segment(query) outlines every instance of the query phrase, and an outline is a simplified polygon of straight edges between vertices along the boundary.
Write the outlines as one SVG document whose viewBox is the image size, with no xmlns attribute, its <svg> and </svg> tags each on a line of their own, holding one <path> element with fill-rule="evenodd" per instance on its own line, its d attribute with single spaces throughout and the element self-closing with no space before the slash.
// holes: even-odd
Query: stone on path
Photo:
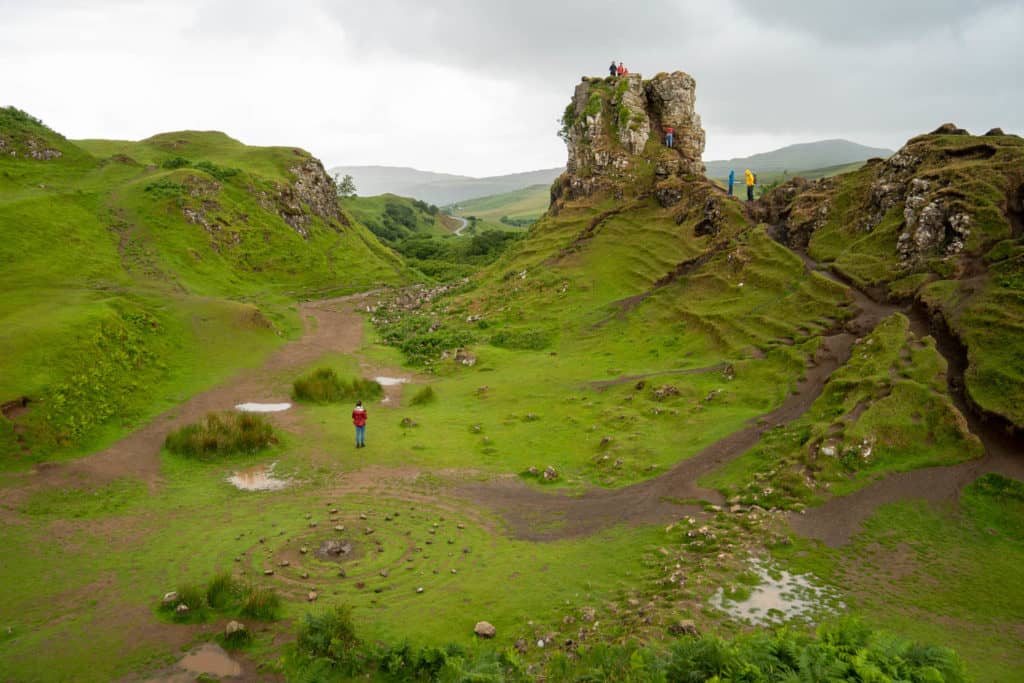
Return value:
<svg viewBox="0 0 1024 683">
<path fill-rule="evenodd" d="M 171 591 L 164 594 L 162 601 L 162 605 L 167 606 L 178 602 L 179 598 L 179 594 L 175 591 Z"/>
<path fill-rule="evenodd" d="M 493 638 L 496 634 L 496 628 L 490 623 L 486 621 L 479 621 L 474 628 L 474 633 L 481 638 Z"/>
<path fill-rule="evenodd" d="M 245 625 L 237 621 L 233 620 L 228 622 L 225 628 L 225 636 L 229 637 L 236 633 L 243 632 L 246 630 Z"/>
</svg>

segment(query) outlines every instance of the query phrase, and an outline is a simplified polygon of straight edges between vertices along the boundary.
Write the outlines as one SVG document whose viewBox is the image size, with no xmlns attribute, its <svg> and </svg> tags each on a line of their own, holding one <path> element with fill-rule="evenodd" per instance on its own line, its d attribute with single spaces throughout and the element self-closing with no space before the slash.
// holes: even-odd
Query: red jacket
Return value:
<svg viewBox="0 0 1024 683">
<path fill-rule="evenodd" d="M 353 424 L 358 427 L 365 426 L 367 419 L 367 414 L 365 410 L 366 409 L 358 408 L 352 411 Z"/>
<path fill-rule="evenodd" d="M 617 75 L 623 75 L 627 73 L 626 69 L 620 64 L 617 69 Z"/>
</svg>

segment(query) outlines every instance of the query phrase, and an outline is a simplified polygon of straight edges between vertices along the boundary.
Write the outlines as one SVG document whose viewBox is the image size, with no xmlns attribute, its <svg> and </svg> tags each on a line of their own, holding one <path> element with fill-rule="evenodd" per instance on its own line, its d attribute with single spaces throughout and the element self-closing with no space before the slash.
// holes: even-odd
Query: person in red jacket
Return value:
<svg viewBox="0 0 1024 683">
<path fill-rule="evenodd" d="M 352 413 L 352 419 L 355 426 L 356 446 L 358 448 L 365 447 L 365 427 L 367 419 L 367 415 L 366 411 L 363 407 L 361 401 L 358 400 Z"/>
<path fill-rule="evenodd" d="M 670 126 L 666 126 L 664 129 L 665 133 L 665 145 L 670 148 L 673 146 L 674 128 Z"/>
<path fill-rule="evenodd" d="M 629 72 L 625 69 L 625 68 L 622 62 L 621 61 L 618 65 L 617 70 L 617 75 L 620 76 L 624 75 Z"/>
</svg>

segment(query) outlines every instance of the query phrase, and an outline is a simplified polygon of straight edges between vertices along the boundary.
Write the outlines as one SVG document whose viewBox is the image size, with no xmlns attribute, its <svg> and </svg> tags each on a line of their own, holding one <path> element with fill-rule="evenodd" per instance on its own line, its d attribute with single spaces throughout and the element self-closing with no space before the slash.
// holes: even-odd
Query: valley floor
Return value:
<svg viewBox="0 0 1024 683">
<path fill-rule="evenodd" d="M 224 623 L 174 624 L 158 613 L 160 596 L 185 582 L 203 583 L 220 569 L 277 589 L 287 598 L 285 621 L 253 624 L 255 643 L 236 657 L 249 680 L 279 680 L 277 661 L 310 603 L 352 605 L 360 632 L 368 641 L 473 644 L 473 624 L 484 619 L 496 625 L 498 647 L 516 646 L 539 660 L 553 647 L 640 635 L 657 643 L 679 619 L 693 619 L 700 630 L 735 634 L 755 623 L 813 622 L 850 609 L 876 625 L 957 648 L 979 680 L 1014 680 L 1024 676 L 1021 599 L 998 589 L 1023 580 L 1024 541 L 1019 520 L 999 514 L 997 493 L 971 483 L 987 471 L 1024 481 L 1019 441 L 990 435 L 979 459 L 967 453 L 904 473 L 879 472 L 821 505 L 790 513 L 731 495 L 730 477 L 756 472 L 756 446 L 813 414 L 830 380 L 863 350 L 856 341 L 899 313 L 863 303 L 854 319 L 809 350 L 805 367 L 766 400 L 741 403 L 703 423 L 701 398 L 687 434 L 658 422 L 666 413 L 688 410 L 689 402 L 640 403 L 643 385 L 675 384 L 699 397 L 728 387 L 727 367 L 757 375 L 758 353 L 735 359 L 695 352 L 685 367 L 603 366 L 589 350 L 562 343 L 555 352 L 516 353 L 493 349 L 475 366 L 433 378 L 411 372 L 363 323 L 376 294 L 304 303 L 305 336 L 278 349 L 262 366 L 188 400 L 110 447 L 82 459 L 3 475 L 4 558 L 0 563 L 0 584 L 7 586 L 0 601 L 0 677 L 12 680 L 178 680 L 181 653 L 223 631 Z M 285 440 L 269 454 L 213 463 L 193 462 L 160 450 L 168 431 L 244 401 L 287 402 L 295 376 L 325 364 L 354 376 L 400 378 L 370 410 L 367 448 L 354 450 L 347 406 L 297 406 L 271 416 Z M 794 596 L 775 599 L 776 612 L 745 620 L 735 610 L 759 583 L 752 559 L 776 573 L 789 569 L 823 591 L 797 613 Z M 275 491 L 240 491 L 226 481 L 230 475 L 267 467 L 288 486 Z M 353 547 L 342 563 L 314 551 L 333 538 Z M 433 405 L 410 406 L 413 391 L 428 383 L 440 398 Z M 551 465 L 558 474 L 553 487 L 522 473 Z M 924 331 L 900 330 L 900 342 L 918 340 Z"/>
</svg>

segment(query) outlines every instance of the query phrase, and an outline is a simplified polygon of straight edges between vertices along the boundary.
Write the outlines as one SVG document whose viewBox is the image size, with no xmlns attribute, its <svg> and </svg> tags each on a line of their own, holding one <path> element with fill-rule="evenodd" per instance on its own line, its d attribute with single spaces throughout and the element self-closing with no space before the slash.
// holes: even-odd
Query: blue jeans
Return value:
<svg viewBox="0 0 1024 683">
<path fill-rule="evenodd" d="M 671 147 L 673 146 L 673 134 L 671 133 L 667 133 L 666 135 L 665 142 L 666 146 Z"/>
<path fill-rule="evenodd" d="M 365 431 L 366 427 L 364 426 L 355 426 L 356 444 L 357 447 L 365 446 Z"/>
</svg>

